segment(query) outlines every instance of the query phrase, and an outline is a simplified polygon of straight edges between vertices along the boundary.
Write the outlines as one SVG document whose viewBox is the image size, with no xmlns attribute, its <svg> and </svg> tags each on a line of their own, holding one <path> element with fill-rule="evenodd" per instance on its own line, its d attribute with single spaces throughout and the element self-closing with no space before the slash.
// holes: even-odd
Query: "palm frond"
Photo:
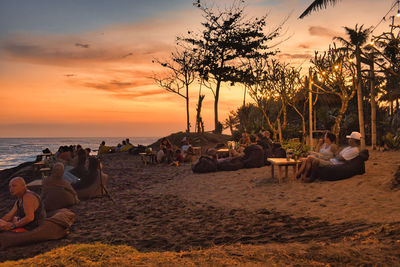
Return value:
<svg viewBox="0 0 400 267">
<path fill-rule="evenodd" d="M 320 9 L 326 8 L 328 4 L 334 5 L 341 0 L 314 0 L 312 4 L 299 16 L 299 19 L 301 19 L 310 14 L 311 12 L 316 11 Z"/>
</svg>

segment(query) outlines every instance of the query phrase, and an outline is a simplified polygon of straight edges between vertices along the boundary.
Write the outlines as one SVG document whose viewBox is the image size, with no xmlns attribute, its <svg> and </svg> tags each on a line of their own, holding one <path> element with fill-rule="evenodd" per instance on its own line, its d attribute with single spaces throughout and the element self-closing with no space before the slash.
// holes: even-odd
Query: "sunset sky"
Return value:
<svg viewBox="0 0 400 267">
<path fill-rule="evenodd" d="M 176 36 L 184 34 L 189 30 L 201 31 L 201 11 L 192 6 L 192 0 L 71 0 L 67 1 L 47 0 L 0 0 L 0 137 L 44 137 L 127 136 L 162 136 L 185 129 L 186 124 L 184 99 L 158 88 L 149 77 L 160 68 L 151 62 L 153 58 L 165 59 L 174 48 Z M 281 60 L 306 67 L 314 50 L 325 50 L 334 36 L 344 35 L 343 26 L 354 27 L 356 23 L 369 27 L 377 24 L 393 4 L 393 0 L 343 0 L 335 6 L 312 14 L 302 20 L 296 19 L 313 0 L 247 0 L 246 14 L 254 17 L 269 13 L 268 28 L 278 25 L 286 16 L 291 15 L 284 27 L 284 36 L 290 39 L 279 45 Z M 235 109 L 243 102 L 243 87 L 224 87 L 221 91 L 219 115 L 222 122 L 231 110 Z M 207 91 L 202 113 L 207 131 L 213 129 L 213 96 Z M 198 92 L 197 87 L 193 87 L 191 94 L 191 124 L 195 125 L 195 108 Z M 384 22 L 373 32 L 377 35 L 388 28 L 388 22 Z M 213 1 L 222 6 L 229 1 Z"/>
</svg>

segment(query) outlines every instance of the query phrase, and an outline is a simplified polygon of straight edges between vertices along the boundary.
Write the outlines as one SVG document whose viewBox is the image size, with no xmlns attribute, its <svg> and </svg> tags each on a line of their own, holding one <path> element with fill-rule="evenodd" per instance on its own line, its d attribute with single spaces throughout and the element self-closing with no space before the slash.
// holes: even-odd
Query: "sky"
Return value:
<svg viewBox="0 0 400 267">
<path fill-rule="evenodd" d="M 63 137 L 164 136 L 173 132 L 184 131 L 186 127 L 186 116 L 184 99 L 157 86 L 150 77 L 164 70 L 152 62 L 153 58 L 166 59 L 175 48 L 175 38 L 191 31 L 200 31 L 203 19 L 200 10 L 194 7 L 191 0 L 68 0 L 0 0 L 0 137 Z M 328 48 L 333 36 L 345 36 L 343 26 L 354 27 L 357 23 L 368 27 L 377 25 L 393 4 L 394 0 L 342 0 L 335 6 L 313 13 L 301 20 L 296 19 L 312 1 L 308 0 L 246 0 L 246 16 L 255 17 L 268 14 L 267 30 L 273 29 L 289 16 L 282 32 L 283 37 L 275 42 L 286 40 L 278 44 L 280 60 L 306 69 L 315 50 L 322 51 Z M 231 110 L 236 110 L 243 102 L 243 86 L 224 86 L 221 90 L 219 110 L 220 121 L 224 120 Z M 213 93 L 202 88 L 206 95 L 203 105 L 202 114 L 206 130 L 214 130 Z M 191 125 L 195 126 L 195 112 L 199 87 L 195 86 L 191 90 L 190 105 Z M 388 29 L 388 22 L 382 22 L 373 34 L 378 34 Z M 215 0 L 213 4 L 222 7 L 231 1 L 225 0 Z M 248 95 L 245 100 L 251 101 Z"/>
</svg>

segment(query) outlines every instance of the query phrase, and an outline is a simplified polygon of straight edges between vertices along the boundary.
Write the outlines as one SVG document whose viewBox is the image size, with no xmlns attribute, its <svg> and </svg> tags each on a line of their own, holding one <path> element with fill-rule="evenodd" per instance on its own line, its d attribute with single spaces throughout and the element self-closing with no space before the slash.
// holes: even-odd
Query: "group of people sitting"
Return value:
<svg viewBox="0 0 400 267">
<path fill-rule="evenodd" d="M 124 140 L 116 146 L 106 146 L 105 141 L 102 141 L 99 147 L 98 151 L 98 155 L 101 155 L 109 153 L 120 152 L 125 152 L 130 150 L 134 148 L 134 147 L 130 142 L 129 138 L 127 138 Z"/>
<path fill-rule="evenodd" d="M 306 182 L 312 182 L 316 177 L 318 171 L 323 170 L 321 174 L 331 180 L 348 178 L 353 175 L 363 173 L 364 169 L 364 160 L 368 159 L 367 150 L 358 164 L 348 167 L 351 169 L 341 168 L 329 169 L 328 166 L 344 166 L 360 155 L 360 144 L 361 134 L 357 132 L 353 132 L 347 137 L 349 145 L 339 152 L 336 143 L 336 137 L 333 133 L 327 132 L 319 141 L 315 151 L 310 153 L 306 158 L 302 159 L 302 163 L 295 177 L 300 178 Z M 217 158 L 217 151 L 214 149 L 208 149 L 206 155 L 193 164 L 192 169 L 195 172 L 209 172 L 221 170 L 225 171 L 236 170 L 242 168 L 250 168 L 259 167 L 270 164 L 267 159 L 270 158 L 282 158 L 286 157 L 286 151 L 278 144 L 272 142 L 269 131 L 262 131 L 255 135 L 249 135 L 246 131 L 242 134 L 237 147 L 230 148 L 226 156 Z M 331 174 L 326 175 L 326 172 L 336 173 L 338 177 L 331 177 Z"/>
<path fill-rule="evenodd" d="M 185 162 L 191 162 L 195 159 L 195 154 L 192 146 L 190 143 L 189 137 L 184 137 L 181 142 L 181 146 L 179 147 L 172 144 L 168 138 L 163 138 L 160 144 L 160 148 L 156 155 L 156 159 L 158 163 L 165 163 L 173 165 L 177 165 L 181 164 Z"/>
<path fill-rule="evenodd" d="M 302 163 L 296 175 L 296 177 L 301 179 L 306 182 L 311 182 L 313 179 L 312 174 L 312 170 L 316 171 L 320 167 L 340 165 L 350 161 L 356 158 L 360 153 L 360 146 L 361 134 L 358 132 L 353 132 L 349 135 L 345 137 L 348 139 L 348 146 L 343 149 L 339 152 L 336 143 L 336 137 L 333 133 L 327 132 L 324 137 L 320 139 L 314 152 L 310 152 L 310 155 L 306 158 L 302 160 Z"/>
<path fill-rule="evenodd" d="M 88 155 L 90 151 L 79 146 L 61 147 L 55 156 L 56 162 L 52 167 L 51 174 L 42 181 L 41 195 L 29 190 L 23 177 L 15 177 L 10 180 L 9 185 L 10 194 L 18 198 L 10 211 L 0 219 L 0 231 L 26 232 L 34 229 L 39 226 L 39 222 L 46 217 L 46 212 L 50 212 L 74 205 L 85 199 L 98 196 L 105 190 L 104 184 L 106 183 L 108 176 L 102 172 L 101 164 L 97 158 Z M 71 168 L 69 172 L 77 179 L 72 182 L 66 178 L 65 165 Z M 74 164 L 72 166 L 65 164 Z"/>
<path fill-rule="evenodd" d="M 270 164 L 267 160 L 267 158 L 276 157 L 285 157 L 287 152 L 278 144 L 273 142 L 270 137 L 270 131 L 262 130 L 257 134 L 253 134 L 249 135 L 247 132 L 243 132 L 237 146 L 229 147 L 225 156 L 216 150 L 221 147 L 211 148 L 207 149 L 206 154 L 192 165 L 192 170 L 195 172 L 211 172 L 220 170 L 221 171 L 232 171 L 244 168 L 255 168 Z"/>
</svg>

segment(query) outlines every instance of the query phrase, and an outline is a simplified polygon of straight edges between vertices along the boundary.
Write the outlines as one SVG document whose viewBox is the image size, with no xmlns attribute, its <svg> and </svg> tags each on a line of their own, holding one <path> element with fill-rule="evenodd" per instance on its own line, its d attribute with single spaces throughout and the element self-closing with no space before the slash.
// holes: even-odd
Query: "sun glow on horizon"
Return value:
<svg viewBox="0 0 400 267">
<path fill-rule="evenodd" d="M 181 1 L 173 1 L 168 9 L 160 15 L 158 11 L 151 12 L 151 7 L 136 0 L 138 11 L 141 8 L 150 14 L 135 20 L 128 17 L 113 22 L 111 14 L 106 24 L 107 17 L 96 25 L 97 17 L 92 14 L 85 14 L 88 18 L 83 17 L 78 19 L 93 21 L 93 25 L 71 30 L 66 26 L 73 22 L 66 23 L 63 32 L 59 21 L 47 21 L 39 16 L 42 11 L 38 12 L 30 26 L 28 18 L 25 22 L 20 18 L 14 29 L 10 26 L 7 30 L 0 29 L 0 136 L 71 136 L 122 136 L 126 135 L 159 136 L 173 132 L 185 130 L 186 124 L 185 104 L 183 98 L 167 92 L 156 85 L 151 78 L 153 72 L 159 71 L 160 67 L 152 63 L 153 58 L 167 58 L 170 52 L 174 50 L 175 37 L 191 30 L 201 31 L 201 14 L 189 3 Z M 285 26 L 286 36 L 293 36 L 279 46 L 281 53 L 277 56 L 283 61 L 301 66 L 305 69 L 315 50 L 327 49 L 333 37 L 344 34 L 342 26 L 354 26 L 355 22 L 372 24 L 384 14 L 387 5 L 370 0 L 368 5 L 359 5 L 365 1 L 357 0 L 342 3 L 336 7 L 321 11 L 300 21 L 292 15 Z M 232 87 L 228 85 L 221 89 L 219 108 L 219 119 L 222 123 L 231 110 L 236 110 L 243 102 L 243 86 L 239 85 Z M 260 8 L 270 9 L 269 18 L 271 28 L 279 24 L 290 11 L 284 8 L 292 0 L 286 0 L 274 5 L 258 1 L 250 1 L 248 9 L 250 16 L 262 15 L 265 11 Z M 214 126 L 213 93 L 203 87 L 202 92 L 207 95 L 203 103 L 202 116 L 207 130 L 212 130 Z M 198 85 L 193 85 L 190 95 L 190 122 L 194 131 L 198 91 Z M 12 17 L 3 15 L 4 25 L 12 25 Z M 50 30 L 49 23 L 57 24 L 58 33 Z M 107 12 L 106 7 L 99 4 L 92 8 Z M 4 3 L 0 15 L 7 12 L 8 5 Z M 9 8 L 14 12 L 17 10 L 26 11 L 22 5 L 16 9 Z M 304 7 L 296 2 L 296 12 Z M 251 98 L 247 94 L 245 102 L 252 102 Z M 354 15 L 356 6 L 358 15 L 356 19 Z M 377 14 L 371 19 L 371 11 Z M 42 0 L 38 5 L 43 5 L 46 1 Z M 114 8 L 119 9 L 117 0 Z"/>
</svg>

